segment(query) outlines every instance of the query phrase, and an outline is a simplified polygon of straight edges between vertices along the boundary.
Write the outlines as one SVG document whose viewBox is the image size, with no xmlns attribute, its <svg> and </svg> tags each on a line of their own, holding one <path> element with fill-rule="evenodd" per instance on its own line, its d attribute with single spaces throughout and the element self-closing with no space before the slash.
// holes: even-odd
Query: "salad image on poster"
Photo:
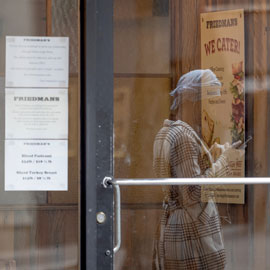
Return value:
<svg viewBox="0 0 270 270">
<path fill-rule="evenodd" d="M 241 61 L 241 62 L 233 64 L 232 65 L 232 73 L 234 77 L 233 81 L 230 84 L 230 90 L 233 95 L 232 108 L 232 114 L 231 118 L 232 124 L 233 124 L 231 129 L 232 141 L 236 142 L 240 140 L 243 142 L 245 133 L 244 131 L 245 123 L 244 121 L 245 115 L 244 116 L 245 111 L 244 90 L 244 80 L 243 61 Z"/>
</svg>

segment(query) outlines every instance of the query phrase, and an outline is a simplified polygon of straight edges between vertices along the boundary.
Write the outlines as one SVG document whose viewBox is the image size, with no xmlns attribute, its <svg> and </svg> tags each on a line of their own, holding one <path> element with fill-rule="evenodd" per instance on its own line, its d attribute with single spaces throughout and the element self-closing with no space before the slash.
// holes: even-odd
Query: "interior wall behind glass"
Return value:
<svg viewBox="0 0 270 270">
<path fill-rule="evenodd" d="M 114 5 L 114 73 L 163 73 L 167 74 L 170 73 L 170 19 L 167 11 L 161 12 L 157 14 L 155 11 L 155 1 L 151 0 L 115 0 Z"/>
</svg>

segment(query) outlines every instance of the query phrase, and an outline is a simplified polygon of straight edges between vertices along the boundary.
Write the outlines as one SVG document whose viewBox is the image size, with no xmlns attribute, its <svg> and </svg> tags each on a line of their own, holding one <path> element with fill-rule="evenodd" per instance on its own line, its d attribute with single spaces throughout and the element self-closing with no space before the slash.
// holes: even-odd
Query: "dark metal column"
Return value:
<svg viewBox="0 0 270 270">
<path fill-rule="evenodd" d="M 94 270 L 108 270 L 113 268 L 113 232 L 112 228 L 113 220 L 113 188 L 104 189 L 101 184 L 104 176 L 113 175 L 113 159 L 112 155 L 113 145 L 113 41 L 113 0 L 86 0 L 81 2 L 81 38 L 81 72 L 82 76 L 81 95 L 81 104 L 82 108 L 81 113 L 82 126 L 81 133 L 81 151 L 82 155 L 81 172 L 82 179 L 81 184 L 81 269 Z M 106 221 L 98 225 L 96 217 L 98 212 L 104 212 L 106 216 Z"/>
</svg>

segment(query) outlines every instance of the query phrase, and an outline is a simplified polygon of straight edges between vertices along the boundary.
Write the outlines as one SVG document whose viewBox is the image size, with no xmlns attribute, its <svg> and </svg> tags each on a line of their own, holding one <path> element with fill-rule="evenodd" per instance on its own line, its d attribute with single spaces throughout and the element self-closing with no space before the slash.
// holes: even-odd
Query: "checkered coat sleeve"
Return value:
<svg viewBox="0 0 270 270">
<path fill-rule="evenodd" d="M 216 206 L 214 202 L 202 203 L 200 199 L 201 191 L 201 186 L 173 186 L 165 187 L 165 209 L 156 235 L 153 262 L 153 269 L 158 270 L 176 270 L 181 269 L 194 270 L 198 269 L 213 270 L 224 269 L 225 265 L 225 251 L 223 241 L 219 216 Z M 216 163 L 212 163 L 211 155 L 201 140 L 193 129 L 188 125 L 181 121 L 173 122 L 165 119 L 164 126 L 157 135 L 154 144 L 154 158 L 153 165 L 157 177 L 166 177 L 186 178 L 197 177 L 223 177 L 227 175 L 229 171 L 226 157 L 222 155 Z"/>
</svg>

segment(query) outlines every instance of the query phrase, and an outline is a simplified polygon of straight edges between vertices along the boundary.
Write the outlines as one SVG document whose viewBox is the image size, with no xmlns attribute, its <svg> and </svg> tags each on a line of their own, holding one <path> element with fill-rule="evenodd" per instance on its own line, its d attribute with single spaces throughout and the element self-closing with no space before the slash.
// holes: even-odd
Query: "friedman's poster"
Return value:
<svg viewBox="0 0 270 270">
<path fill-rule="evenodd" d="M 13 191 L 14 190 L 29 190 L 33 191 L 40 190 L 38 191 L 57 190 L 61 190 L 63 191 L 68 189 L 67 174 L 67 159 L 68 145 L 67 140 L 5 140 L 5 190 Z"/>
<path fill-rule="evenodd" d="M 6 36 L 6 43 L 5 101 L 5 190 L 26 190 L 39 191 L 60 190 L 64 191 L 68 190 L 68 98 L 69 54 L 69 39 L 65 37 Z"/>
<path fill-rule="evenodd" d="M 245 53 L 244 40 L 244 14 L 243 10 L 233 10 L 229 11 L 207 13 L 201 14 L 201 69 L 211 69 L 220 81 L 222 85 L 220 95 L 214 97 L 212 89 L 202 88 L 202 136 L 210 149 L 215 142 L 220 144 L 233 143 L 240 140 L 244 143 L 245 127 L 245 91 L 244 87 L 245 73 L 245 61 L 244 57 Z M 209 198 L 213 198 L 216 202 L 241 204 L 244 203 L 244 185 L 227 185 L 219 186 L 207 185 L 202 187 L 202 200 L 206 202 Z M 231 177 L 245 177 L 245 157 L 244 150 L 234 150 L 230 158 L 229 164 L 232 175 Z"/>
<path fill-rule="evenodd" d="M 45 88 L 40 89 L 32 88 L 6 88 L 5 107 L 5 127 L 6 139 L 63 139 L 68 139 L 68 89 L 49 89 Z"/>
<path fill-rule="evenodd" d="M 69 37 L 47 37 L 25 36 L 6 36 L 6 87 L 45 87 L 66 88 L 68 87 L 69 47 Z"/>
</svg>

